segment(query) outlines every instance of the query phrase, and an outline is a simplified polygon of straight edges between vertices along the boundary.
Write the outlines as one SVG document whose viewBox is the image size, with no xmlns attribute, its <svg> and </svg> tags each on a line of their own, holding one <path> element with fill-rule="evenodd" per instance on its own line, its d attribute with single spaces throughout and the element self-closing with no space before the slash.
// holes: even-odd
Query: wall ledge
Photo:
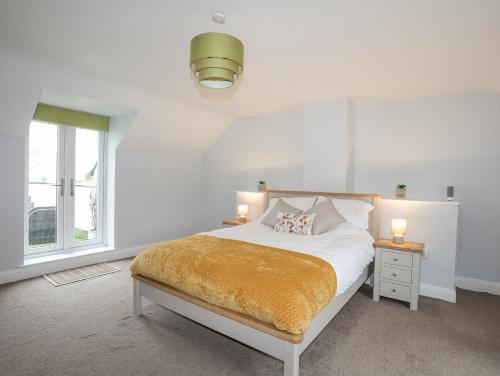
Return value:
<svg viewBox="0 0 500 376">
<path fill-rule="evenodd" d="M 25 256 L 24 264 L 18 268 L 23 268 L 39 264 L 48 263 L 56 261 L 60 261 L 73 258 L 78 257 L 86 256 L 103 252 L 114 251 L 115 249 L 111 247 L 96 247 L 92 248 L 88 248 L 81 250 L 71 250 L 50 252 L 39 254 L 34 254 Z"/>
<path fill-rule="evenodd" d="M 423 199 L 415 198 L 411 198 L 400 199 L 392 197 L 388 197 L 384 196 L 381 200 L 387 201 L 408 202 L 427 204 L 444 205 L 448 205 L 461 206 L 461 203 L 459 201 L 451 200 L 451 201 L 439 199 L 429 199 L 421 198 Z"/>
<path fill-rule="evenodd" d="M 61 259 L 37 263 L 31 263 L 28 265 L 24 265 L 17 268 L 0 272 L 0 284 L 8 283 L 41 276 L 45 274 L 56 272 L 68 269 L 80 267 L 97 263 L 117 260 L 135 256 L 141 251 L 150 245 L 144 245 L 122 249 L 113 249 L 82 255 L 67 256 Z"/>
<path fill-rule="evenodd" d="M 484 292 L 500 296 L 500 282 L 489 281 L 465 277 L 457 276 L 455 279 L 456 286 L 463 289 L 478 292 Z"/>
</svg>

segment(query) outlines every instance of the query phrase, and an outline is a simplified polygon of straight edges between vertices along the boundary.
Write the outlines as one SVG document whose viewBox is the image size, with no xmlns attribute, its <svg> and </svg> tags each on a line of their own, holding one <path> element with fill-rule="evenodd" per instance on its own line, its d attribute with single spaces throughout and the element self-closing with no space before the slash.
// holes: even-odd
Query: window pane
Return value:
<svg viewBox="0 0 500 376">
<path fill-rule="evenodd" d="M 57 177 L 57 162 L 58 140 L 58 126 L 54 124 L 42 123 L 33 121 L 30 125 L 29 134 L 29 182 L 50 183 L 55 184 Z"/>
<path fill-rule="evenodd" d="M 50 246 L 54 246 L 57 242 L 58 231 L 57 226 L 57 202 L 59 191 L 57 184 L 58 174 L 57 175 L 58 157 L 58 126 L 54 124 L 43 123 L 34 121 L 30 123 L 29 136 L 29 180 L 28 193 L 29 197 L 28 230 L 29 248 L 41 248 Z"/>
<path fill-rule="evenodd" d="M 91 130 L 76 128 L 75 147 L 75 230 L 74 237 L 76 241 L 92 240 L 97 237 L 97 191 L 98 180 L 99 140 L 99 132 Z"/>
<path fill-rule="evenodd" d="M 56 207 L 58 190 L 56 186 L 45 184 L 29 184 L 29 247 L 38 248 L 55 245 L 57 242 L 57 212 Z"/>
<path fill-rule="evenodd" d="M 75 186 L 75 232 L 74 236 L 76 241 L 91 240 L 96 238 L 97 222 L 97 193 L 96 188 L 79 186 Z"/>
<path fill-rule="evenodd" d="M 77 128 L 76 130 L 75 149 L 75 184 L 78 185 L 92 186 L 93 187 L 97 186 L 99 147 L 99 133 L 96 131 Z"/>
</svg>

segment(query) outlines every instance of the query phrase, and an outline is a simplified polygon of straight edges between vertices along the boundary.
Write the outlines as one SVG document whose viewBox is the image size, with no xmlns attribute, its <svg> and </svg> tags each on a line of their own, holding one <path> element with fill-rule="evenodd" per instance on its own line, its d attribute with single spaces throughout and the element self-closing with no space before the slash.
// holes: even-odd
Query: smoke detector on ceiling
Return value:
<svg viewBox="0 0 500 376">
<path fill-rule="evenodd" d="M 212 19 L 215 23 L 220 24 L 224 24 L 226 20 L 226 16 L 224 12 L 220 11 L 214 11 L 212 14 Z"/>
</svg>

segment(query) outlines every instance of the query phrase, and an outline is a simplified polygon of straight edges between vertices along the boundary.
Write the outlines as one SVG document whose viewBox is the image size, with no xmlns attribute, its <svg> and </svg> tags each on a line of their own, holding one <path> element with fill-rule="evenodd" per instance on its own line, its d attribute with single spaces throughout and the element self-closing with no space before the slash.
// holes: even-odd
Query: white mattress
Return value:
<svg viewBox="0 0 500 376">
<path fill-rule="evenodd" d="M 315 256 L 328 262 L 334 267 L 337 277 L 337 295 L 341 294 L 352 285 L 361 274 L 366 266 L 372 261 L 374 256 L 373 239 L 368 232 L 348 223 L 341 224 L 332 230 L 323 234 L 311 236 L 297 235 L 273 231 L 273 229 L 256 221 L 247 224 L 214 230 L 202 234 L 218 237 L 249 242 L 303 253 Z"/>
</svg>

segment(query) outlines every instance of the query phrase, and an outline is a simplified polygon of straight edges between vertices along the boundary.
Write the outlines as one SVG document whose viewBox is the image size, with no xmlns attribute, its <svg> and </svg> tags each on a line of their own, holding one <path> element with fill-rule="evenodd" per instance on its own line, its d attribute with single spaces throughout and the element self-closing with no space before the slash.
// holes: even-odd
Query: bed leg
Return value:
<svg viewBox="0 0 500 376">
<path fill-rule="evenodd" d="M 133 311 L 136 316 L 142 315 L 142 297 L 139 293 L 139 281 L 135 279 L 133 281 Z"/>
<path fill-rule="evenodd" d="M 300 358 L 299 349 L 299 345 L 291 343 L 287 343 L 285 348 L 284 371 L 284 376 L 299 376 L 299 356 Z"/>
</svg>

